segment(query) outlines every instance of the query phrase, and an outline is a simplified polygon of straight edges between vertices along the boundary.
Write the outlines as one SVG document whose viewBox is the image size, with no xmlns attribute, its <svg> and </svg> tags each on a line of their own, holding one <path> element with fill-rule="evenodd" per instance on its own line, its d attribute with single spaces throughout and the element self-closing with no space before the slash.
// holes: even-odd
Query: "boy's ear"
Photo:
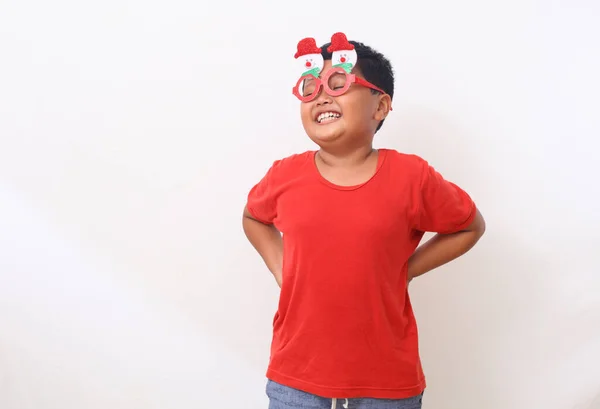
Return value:
<svg viewBox="0 0 600 409">
<path fill-rule="evenodd" d="M 385 119 L 391 109 L 391 97 L 387 94 L 381 94 L 378 99 L 378 104 L 374 119 L 378 121 L 381 121 Z"/>
</svg>

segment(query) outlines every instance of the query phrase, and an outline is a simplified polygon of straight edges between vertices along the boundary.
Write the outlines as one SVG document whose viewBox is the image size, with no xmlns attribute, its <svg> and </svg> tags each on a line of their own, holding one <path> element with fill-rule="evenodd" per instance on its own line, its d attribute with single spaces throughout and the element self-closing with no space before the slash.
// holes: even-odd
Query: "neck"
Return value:
<svg viewBox="0 0 600 409">
<path fill-rule="evenodd" d="M 321 148 L 318 152 L 318 157 L 323 164 L 327 166 L 338 167 L 351 167 L 363 164 L 368 159 L 376 152 L 373 148 L 371 144 L 357 148 L 348 150 L 343 152 L 339 151 L 333 151 Z"/>
</svg>

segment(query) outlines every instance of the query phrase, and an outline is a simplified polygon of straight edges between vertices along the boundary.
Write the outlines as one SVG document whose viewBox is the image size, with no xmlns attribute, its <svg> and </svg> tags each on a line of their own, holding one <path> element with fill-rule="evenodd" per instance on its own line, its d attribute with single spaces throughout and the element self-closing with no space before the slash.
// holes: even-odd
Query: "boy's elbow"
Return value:
<svg viewBox="0 0 600 409">
<path fill-rule="evenodd" d="M 482 236 L 485 232 L 486 228 L 486 224 L 485 220 L 478 209 L 477 208 L 475 217 L 471 224 L 467 229 L 467 231 L 469 231 L 474 232 L 477 236 L 478 238 Z"/>
<path fill-rule="evenodd" d="M 254 216 L 252 214 L 248 209 L 246 205 L 243 210 L 243 214 L 242 221 L 244 222 L 249 220 L 252 221 L 260 223 L 266 225 L 270 225 L 270 224 L 258 219 Z"/>
</svg>

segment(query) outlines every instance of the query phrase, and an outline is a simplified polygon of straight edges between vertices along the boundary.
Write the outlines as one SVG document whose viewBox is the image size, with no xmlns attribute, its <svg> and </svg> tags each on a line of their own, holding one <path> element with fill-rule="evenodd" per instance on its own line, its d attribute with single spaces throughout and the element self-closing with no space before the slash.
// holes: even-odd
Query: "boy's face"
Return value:
<svg viewBox="0 0 600 409">
<path fill-rule="evenodd" d="M 310 139 L 321 147 L 350 147 L 364 143 L 370 142 L 380 121 L 385 118 L 389 109 L 386 100 L 387 96 L 373 94 L 369 88 L 353 83 L 344 94 L 334 97 L 330 96 L 322 89 L 317 97 L 313 101 L 301 103 L 301 117 L 304 128 Z M 332 64 L 331 60 L 326 60 L 321 72 L 325 73 L 330 69 Z M 352 73 L 358 77 L 362 77 L 362 73 L 355 67 Z M 334 89 L 336 80 L 333 75 L 329 85 Z M 310 82 L 306 82 L 304 87 L 311 87 Z"/>
</svg>

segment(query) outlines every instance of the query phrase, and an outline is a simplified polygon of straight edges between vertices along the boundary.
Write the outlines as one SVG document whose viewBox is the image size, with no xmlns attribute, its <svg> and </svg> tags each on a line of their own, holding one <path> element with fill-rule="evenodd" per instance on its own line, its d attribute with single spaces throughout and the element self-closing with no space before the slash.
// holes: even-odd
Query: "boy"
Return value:
<svg viewBox="0 0 600 409">
<path fill-rule="evenodd" d="M 301 100 L 301 118 L 306 134 L 320 149 L 291 156 L 275 162 L 261 181 L 251 189 L 243 216 L 243 230 L 281 288 L 278 309 L 275 315 L 267 388 L 271 409 L 312 408 L 336 408 L 339 399 L 345 409 L 420 409 L 425 382 L 419 356 L 417 328 L 407 289 L 411 280 L 462 255 L 474 246 L 486 229 L 484 220 L 468 194 L 441 176 L 422 158 L 386 149 L 373 150 L 373 138 L 391 109 L 394 85 L 392 67 L 384 56 L 362 43 L 348 41 L 343 33 L 335 33 L 330 43 L 318 48 L 312 37 L 299 41 L 296 57 L 302 64 L 303 73 L 293 92 Z M 426 231 L 439 233 L 417 249 Z"/>
</svg>

